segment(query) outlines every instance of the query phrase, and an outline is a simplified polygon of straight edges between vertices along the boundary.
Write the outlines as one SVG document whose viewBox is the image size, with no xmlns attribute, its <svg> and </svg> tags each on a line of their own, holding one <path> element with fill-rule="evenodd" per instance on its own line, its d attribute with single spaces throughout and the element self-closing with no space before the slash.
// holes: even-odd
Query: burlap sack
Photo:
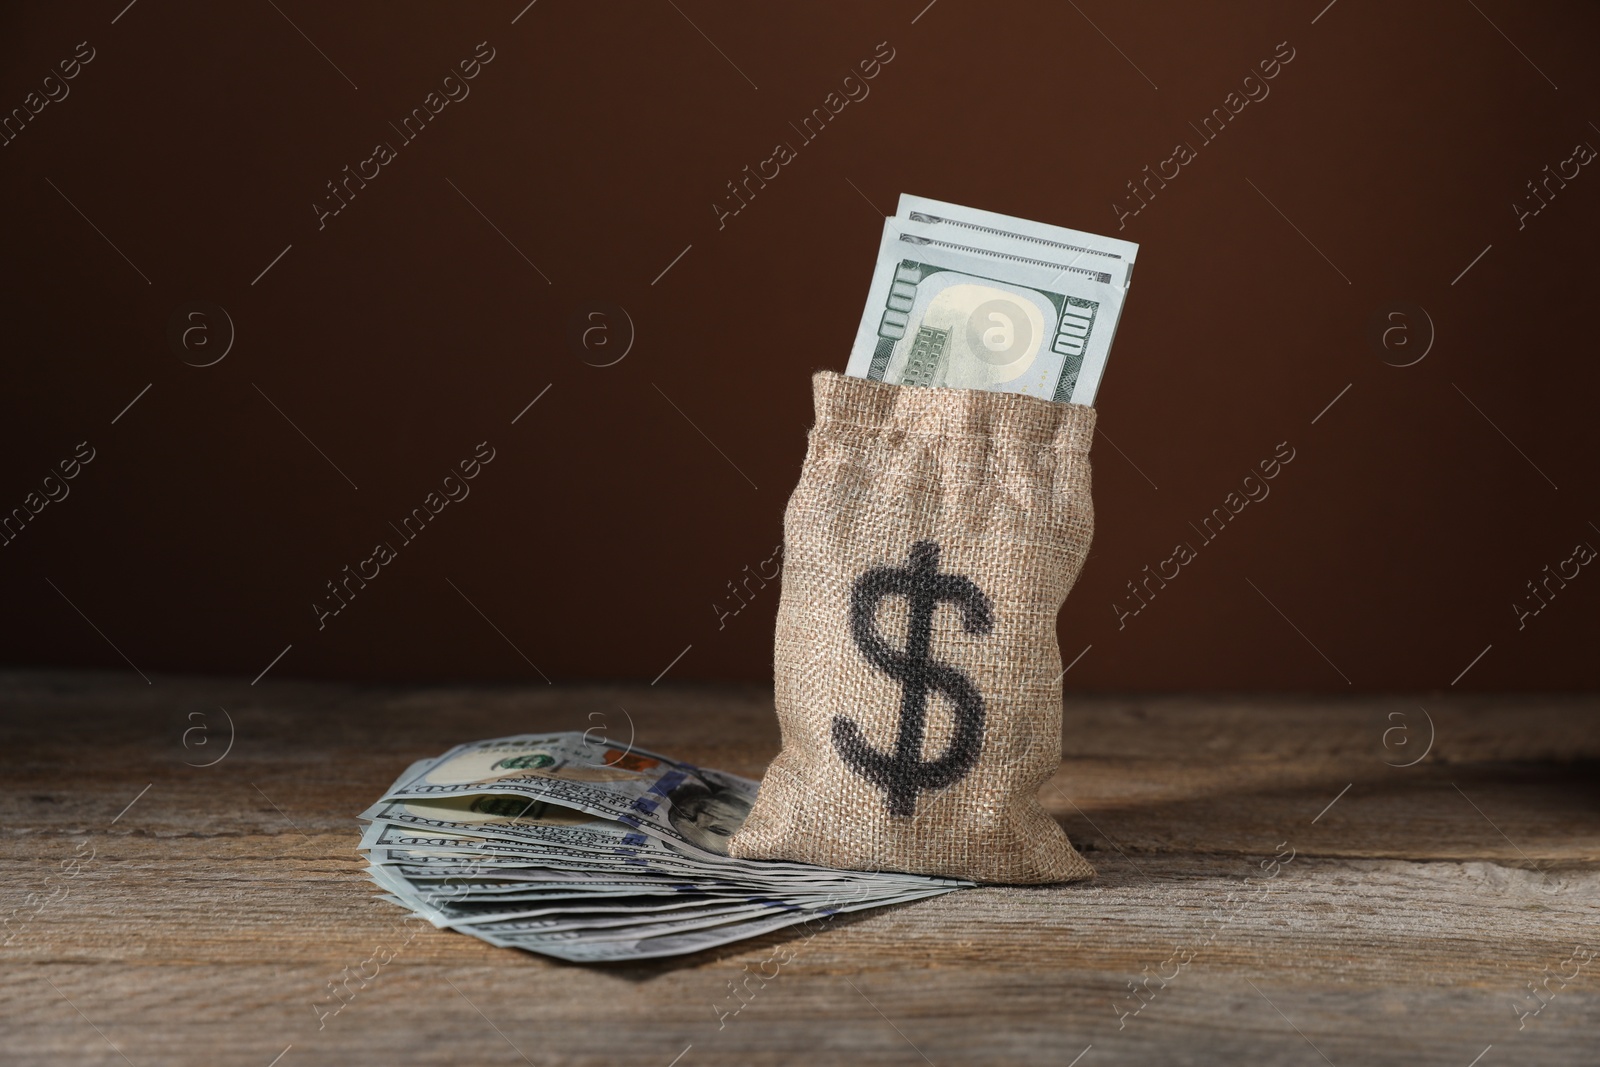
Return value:
<svg viewBox="0 0 1600 1067">
<path fill-rule="evenodd" d="M 783 575 L 775 644 L 775 695 L 783 748 L 766 772 L 754 809 L 729 845 L 735 857 L 800 860 L 834 867 L 939 874 L 989 882 L 1040 883 L 1091 877 L 1094 872 L 1038 802 L 1037 791 L 1060 765 L 1061 704 L 1056 614 L 1082 567 L 1093 534 L 1089 455 L 1095 410 L 1008 393 L 894 385 L 825 372 L 814 377 L 816 418 L 800 480 L 786 511 Z"/>
</svg>

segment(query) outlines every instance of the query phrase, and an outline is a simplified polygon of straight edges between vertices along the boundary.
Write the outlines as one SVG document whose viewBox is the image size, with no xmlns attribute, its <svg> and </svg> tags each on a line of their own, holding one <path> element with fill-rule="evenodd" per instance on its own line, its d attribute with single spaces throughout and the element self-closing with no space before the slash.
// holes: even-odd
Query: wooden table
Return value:
<svg viewBox="0 0 1600 1067">
<path fill-rule="evenodd" d="M 1454 1067 L 1600 1062 L 1600 945 L 1600 718 L 1595 700 L 1569 697 L 1379 699 L 1163 697 L 1073 699 L 1068 705 L 1064 763 L 1042 798 L 1101 873 L 1092 883 L 1054 888 L 983 888 L 840 920 L 815 935 L 781 934 L 674 961 L 580 968 L 407 922 L 360 875 L 355 817 L 412 760 L 466 740 L 528 730 L 636 727 L 639 745 L 756 777 L 777 748 L 769 691 L 730 689 L 368 688 L 58 673 L 3 674 L 0 909 L 0 1061 L 17 1064 L 540 1064 L 640 1065 L 773 1064 L 1436 1064 Z"/>
</svg>

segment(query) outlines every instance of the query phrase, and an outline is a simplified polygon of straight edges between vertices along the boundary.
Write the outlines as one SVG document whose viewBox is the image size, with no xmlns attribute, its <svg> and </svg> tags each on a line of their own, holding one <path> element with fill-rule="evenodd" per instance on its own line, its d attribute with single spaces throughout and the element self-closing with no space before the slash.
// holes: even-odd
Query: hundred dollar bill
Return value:
<svg viewBox="0 0 1600 1067">
<path fill-rule="evenodd" d="M 1014 392 L 1057 401 L 1092 405 L 1104 369 L 1134 263 L 1128 244 L 1062 230 L 1039 236 L 978 222 L 960 223 L 952 216 L 913 210 L 910 218 L 887 219 L 866 306 L 846 370 L 851 375 L 899 384 Z M 1108 247 L 1097 249 L 1068 239 L 1103 241 Z"/>
<path fill-rule="evenodd" d="M 597 903 L 622 899 L 637 902 L 665 896 L 704 906 L 735 910 L 748 909 L 751 917 L 779 910 L 835 908 L 845 903 L 869 904 L 909 896 L 936 895 L 957 887 L 929 880 L 889 886 L 872 879 L 824 884 L 770 886 L 708 878 L 659 879 L 627 873 L 544 871 L 523 880 L 466 869 L 460 877 L 440 878 L 399 864 L 370 867 L 368 877 L 420 915 L 440 927 L 473 924 L 504 918 L 563 916 L 596 910 Z M 626 911 L 655 911 L 637 904 Z"/>
<path fill-rule="evenodd" d="M 927 885 L 927 877 L 890 872 L 840 872 L 799 862 L 736 860 L 727 856 L 726 842 L 749 815 L 759 784 L 726 772 L 701 768 L 632 746 L 627 747 L 573 733 L 518 735 L 461 745 L 407 779 L 395 783 L 385 801 L 453 802 L 486 794 L 494 799 L 468 801 L 468 806 L 522 818 L 528 801 L 538 801 L 547 812 L 566 812 L 566 818 L 583 819 L 582 813 L 610 821 L 639 859 L 654 858 L 687 866 L 710 864 L 719 875 L 728 879 L 745 870 L 769 879 L 791 874 L 812 878 L 874 879 Z M 591 821 L 578 827 L 596 835 L 605 832 Z M 553 815 L 538 820 L 548 827 Z M 656 842 L 665 848 L 647 851 Z"/>
<path fill-rule="evenodd" d="M 644 926 L 670 921 L 678 924 L 677 929 L 692 929 L 769 916 L 776 912 L 753 904 L 720 902 L 647 915 L 568 911 L 564 913 L 533 916 L 510 913 L 495 914 L 448 922 L 450 928 L 473 934 L 486 933 L 500 935 L 519 933 L 540 934 L 579 932 L 597 935 L 610 931 L 625 936 L 640 936 Z"/>
<path fill-rule="evenodd" d="M 389 899 L 439 927 L 465 932 L 495 944 L 586 962 L 650 958 L 700 950 L 811 919 L 951 892 L 971 883 L 892 872 L 841 871 L 796 862 L 739 860 L 727 856 L 723 842 L 741 824 L 758 787 L 753 781 L 566 732 L 517 736 L 459 746 L 439 758 L 415 762 L 362 818 L 368 823 L 359 844 L 370 864 L 365 873 Z"/>
<path fill-rule="evenodd" d="M 630 937 L 621 934 L 605 939 L 568 938 L 563 940 L 531 934 L 481 932 L 476 935 L 499 946 L 525 948 L 577 962 L 591 963 L 654 958 L 696 952 L 774 931 L 809 921 L 824 920 L 838 913 L 906 901 L 896 900 L 848 903 L 838 908 L 800 909 L 702 929 Z"/>
<path fill-rule="evenodd" d="M 487 794 L 381 801 L 361 816 L 372 821 L 360 842 L 372 862 L 396 861 L 417 864 L 416 855 L 428 854 L 486 874 L 503 864 L 522 863 L 560 867 L 571 861 L 591 863 L 607 859 L 619 871 L 669 873 L 673 876 L 751 880 L 754 884 L 767 885 L 869 880 L 902 886 L 927 884 L 927 877 L 890 872 L 843 872 L 801 863 L 737 860 L 692 850 L 687 846 L 659 840 L 621 823 L 550 805 L 537 805 L 525 797 Z"/>
<path fill-rule="evenodd" d="M 839 876 L 839 872 L 802 864 L 780 863 L 765 864 L 694 853 L 684 846 L 658 840 L 619 822 L 584 816 L 580 825 L 550 825 L 511 815 L 488 816 L 476 809 L 481 805 L 527 807 L 530 802 L 524 797 L 489 794 L 474 796 L 384 800 L 364 814 L 373 820 L 361 842 L 371 862 L 470 868 L 484 873 L 510 866 L 580 869 L 612 868 L 634 874 L 647 872 L 680 877 L 750 877 L 765 883 Z M 915 877 L 902 875 L 875 876 L 899 878 Z"/>
<path fill-rule="evenodd" d="M 885 903 L 899 903 L 929 895 L 924 893 L 899 897 L 888 900 L 853 904 L 841 903 L 836 909 L 823 906 L 801 907 L 749 907 L 733 913 L 689 915 L 674 913 L 649 917 L 648 921 L 631 924 L 590 925 L 582 923 L 560 924 L 560 928 L 522 928 L 520 920 L 475 924 L 467 931 L 484 938 L 516 938 L 526 947 L 539 943 L 571 943 L 634 942 L 648 938 L 700 929 L 717 929 L 727 933 L 747 924 L 766 926 L 773 919 L 788 918 L 791 923 Z"/>
<path fill-rule="evenodd" d="M 1019 254 L 1027 254 L 1103 274 L 1107 280 L 1126 288 L 1129 283 L 1138 248 L 1136 243 L 903 193 L 899 199 L 896 218 L 925 225 L 927 236 L 955 244 L 986 246 L 1008 241 Z"/>
<path fill-rule="evenodd" d="M 531 906 L 512 914 L 497 906 L 489 904 L 452 905 L 449 909 L 453 916 L 452 925 L 467 926 L 486 921 L 566 915 L 598 918 L 609 915 L 632 921 L 640 914 L 692 911 L 709 908 L 737 909 L 744 906 L 744 902 L 691 895 L 675 897 L 627 897 L 599 899 L 576 904 L 567 901 Z"/>
<path fill-rule="evenodd" d="M 615 821 L 703 853 L 726 856 L 726 840 L 742 822 L 755 798 L 757 783 L 729 774 L 697 768 L 645 750 L 590 740 L 575 732 L 543 735 L 519 735 L 460 745 L 425 769 L 391 788 L 386 799 L 458 797 L 486 793 L 520 796 Z"/>
</svg>

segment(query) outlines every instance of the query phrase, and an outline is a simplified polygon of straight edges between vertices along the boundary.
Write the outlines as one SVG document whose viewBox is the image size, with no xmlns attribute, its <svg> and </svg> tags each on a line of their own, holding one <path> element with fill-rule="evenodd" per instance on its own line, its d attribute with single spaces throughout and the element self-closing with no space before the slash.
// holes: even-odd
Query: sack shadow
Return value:
<svg viewBox="0 0 1600 1067">
<path fill-rule="evenodd" d="M 1306 859 L 1486 862 L 1536 871 L 1579 860 L 1575 837 L 1600 838 L 1600 759 L 1568 760 L 1506 760 L 1462 764 L 1428 763 L 1409 768 L 1328 766 L 1306 775 L 1284 773 L 1275 780 L 1250 780 L 1242 773 L 1234 784 L 1205 785 L 1164 794 L 1149 801 L 1125 800 L 1107 804 L 1078 803 L 1047 785 L 1040 795 L 1046 809 L 1097 871 L 1101 887 L 1251 876 L 1257 861 L 1274 856 L 1281 843 Z"/>
</svg>

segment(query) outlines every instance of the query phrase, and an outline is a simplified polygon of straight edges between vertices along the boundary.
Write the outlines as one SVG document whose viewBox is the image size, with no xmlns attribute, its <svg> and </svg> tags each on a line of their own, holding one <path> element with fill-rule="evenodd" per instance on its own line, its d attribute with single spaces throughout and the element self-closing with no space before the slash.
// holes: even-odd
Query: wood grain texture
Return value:
<svg viewBox="0 0 1600 1067">
<path fill-rule="evenodd" d="M 0 676 L 0 922 L 0 1061 L 19 1064 L 319 1064 L 848 1064 L 1441 1064 L 1594 1064 L 1600 1039 L 1600 932 L 1600 703 L 1557 696 L 1411 699 L 1093 698 L 1068 703 L 1062 769 L 1040 796 L 1101 873 L 1093 882 L 1065 887 L 981 888 L 659 963 L 599 968 L 568 965 L 407 922 L 360 877 L 355 818 L 409 761 L 482 736 L 607 724 L 610 733 L 700 763 L 757 776 L 778 745 L 769 692 L 730 689 L 378 688 L 159 678 L 154 686 L 112 675 L 23 672 Z M 379 955 L 393 956 L 333 1000 L 328 988 Z"/>
</svg>

